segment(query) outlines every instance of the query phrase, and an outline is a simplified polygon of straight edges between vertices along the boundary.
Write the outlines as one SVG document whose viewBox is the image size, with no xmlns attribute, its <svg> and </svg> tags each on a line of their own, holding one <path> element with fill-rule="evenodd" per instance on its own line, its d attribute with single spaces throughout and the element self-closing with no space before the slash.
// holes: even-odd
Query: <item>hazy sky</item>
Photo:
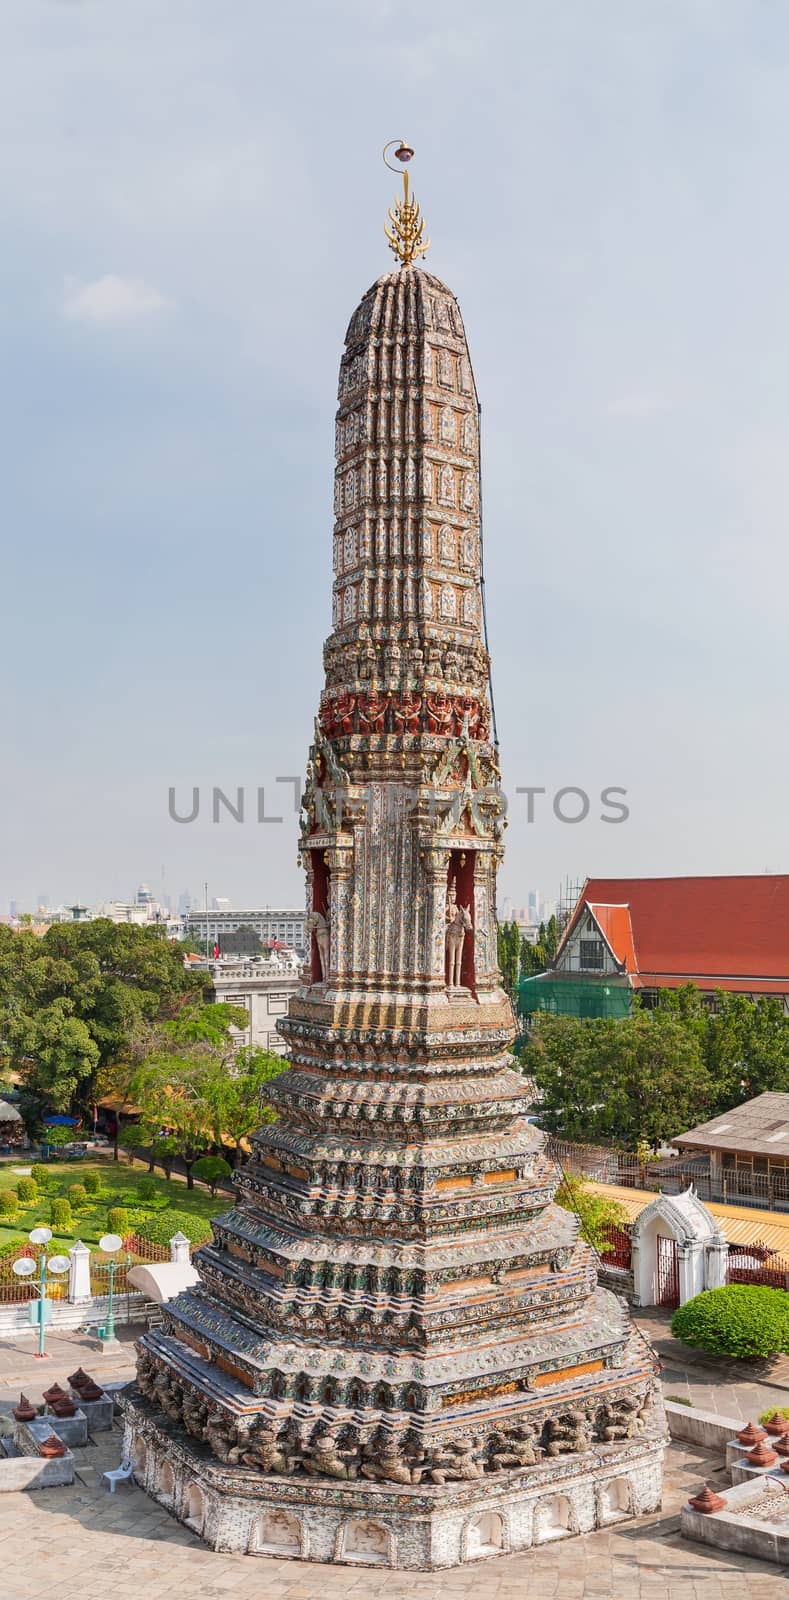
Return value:
<svg viewBox="0 0 789 1600">
<path fill-rule="evenodd" d="M 235 904 L 302 900 L 290 790 L 274 805 L 274 777 L 302 772 L 321 685 L 321 645 L 330 623 L 332 448 L 337 366 L 348 315 L 390 259 L 381 232 L 396 180 L 381 165 L 380 148 L 388 137 L 407 136 L 418 152 L 413 181 L 433 239 L 428 265 L 461 299 L 482 399 L 488 605 L 505 786 L 514 801 L 502 890 L 518 900 L 583 874 L 787 871 L 787 589 L 789 587 L 789 9 L 770 0 L 3 0 L 0 64 L 3 629 L 0 908 L 50 899 L 127 897 L 139 880 L 228 896 Z M 283 825 L 211 823 L 210 786 L 272 789 L 270 811 L 286 811 Z M 557 822 L 551 794 L 576 784 L 592 797 L 590 818 L 577 826 Z M 631 816 L 622 826 L 598 822 L 597 796 L 605 784 L 626 788 Z M 168 786 L 184 809 L 200 785 L 203 809 L 192 826 L 168 818 Z M 544 785 L 532 823 L 515 786 Z"/>
</svg>

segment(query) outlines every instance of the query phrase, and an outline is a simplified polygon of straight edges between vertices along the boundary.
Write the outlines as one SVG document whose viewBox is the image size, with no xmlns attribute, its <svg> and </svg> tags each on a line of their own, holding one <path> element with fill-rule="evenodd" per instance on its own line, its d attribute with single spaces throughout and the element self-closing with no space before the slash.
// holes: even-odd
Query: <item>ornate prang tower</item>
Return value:
<svg viewBox="0 0 789 1600">
<path fill-rule="evenodd" d="M 311 970 L 283 1025 L 291 1065 L 271 1088 L 278 1119 L 254 1135 L 252 1158 L 237 1176 L 237 1204 L 213 1222 L 213 1241 L 195 1255 L 201 1283 L 163 1308 L 163 1326 L 141 1338 L 137 1382 L 126 1403 L 126 1439 L 141 1484 L 216 1547 L 320 1560 L 429 1570 L 528 1546 L 658 1508 L 664 1428 L 652 1353 L 632 1327 L 623 1301 L 597 1286 L 594 1262 L 573 1215 L 552 1204 L 559 1174 L 544 1153 L 544 1136 L 527 1119 L 531 1086 L 512 1065 L 513 1015 L 497 969 L 495 876 L 503 851 L 504 806 L 491 715 L 482 594 L 478 405 L 460 309 L 449 288 L 413 263 L 427 248 L 407 177 L 387 231 L 401 266 L 377 279 L 351 318 L 341 361 L 336 436 L 333 624 L 303 806 L 300 853 L 306 872 L 312 933 Z"/>
</svg>

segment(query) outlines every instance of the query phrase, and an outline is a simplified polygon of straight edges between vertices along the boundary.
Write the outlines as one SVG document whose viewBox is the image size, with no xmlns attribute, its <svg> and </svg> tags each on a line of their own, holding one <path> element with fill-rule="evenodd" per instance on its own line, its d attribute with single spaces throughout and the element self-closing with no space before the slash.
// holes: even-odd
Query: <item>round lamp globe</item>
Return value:
<svg viewBox="0 0 789 1600">
<path fill-rule="evenodd" d="M 99 1246 L 102 1251 L 106 1253 L 113 1253 L 121 1249 L 123 1242 L 121 1237 L 116 1234 L 109 1233 L 102 1236 L 99 1241 Z"/>
</svg>

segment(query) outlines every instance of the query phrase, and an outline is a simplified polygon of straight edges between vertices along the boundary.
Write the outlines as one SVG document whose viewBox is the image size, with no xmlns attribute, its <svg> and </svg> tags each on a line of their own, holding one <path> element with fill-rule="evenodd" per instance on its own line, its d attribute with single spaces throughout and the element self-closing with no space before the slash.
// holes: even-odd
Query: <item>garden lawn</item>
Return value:
<svg viewBox="0 0 789 1600">
<path fill-rule="evenodd" d="M 134 1231 L 143 1214 L 164 1218 L 168 1210 L 192 1215 L 207 1220 L 229 1209 L 233 1200 L 226 1194 L 213 1197 L 204 1189 L 188 1190 L 184 1181 L 152 1175 L 157 1189 L 155 1199 L 144 1201 L 139 1196 L 139 1183 L 152 1176 L 142 1167 L 133 1168 L 124 1163 L 88 1158 L 68 1162 L 53 1160 L 47 1163 L 49 1181 L 46 1190 L 41 1189 L 35 1202 L 21 1206 L 13 1218 L 0 1217 L 0 1256 L 13 1244 L 27 1242 L 29 1232 L 36 1226 L 51 1226 L 51 1201 L 56 1198 L 68 1198 L 69 1185 L 83 1183 L 87 1172 L 96 1171 L 101 1175 L 102 1191 L 97 1195 L 88 1195 L 87 1202 L 79 1209 L 72 1208 L 72 1227 L 67 1231 L 53 1229 L 52 1253 L 61 1248 L 68 1249 L 78 1238 L 91 1247 L 97 1246 L 100 1237 L 109 1231 L 108 1210 L 115 1205 L 125 1207 L 130 1215 L 130 1231 Z M 12 1167 L 32 1165 L 23 1154 L 19 1161 L 0 1163 L 0 1190 L 15 1188 L 20 1179 Z"/>
</svg>

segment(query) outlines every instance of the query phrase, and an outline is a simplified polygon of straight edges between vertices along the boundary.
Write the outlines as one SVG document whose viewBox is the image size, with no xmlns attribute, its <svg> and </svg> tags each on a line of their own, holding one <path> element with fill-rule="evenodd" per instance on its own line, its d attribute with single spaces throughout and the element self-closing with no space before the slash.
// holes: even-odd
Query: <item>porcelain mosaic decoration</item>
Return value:
<svg viewBox="0 0 789 1600">
<path fill-rule="evenodd" d="M 512 1065 L 513 1015 L 496 964 L 495 879 L 503 852 L 503 814 L 482 617 L 478 405 L 461 314 L 451 290 L 422 268 L 406 265 L 377 279 L 351 318 L 341 359 L 336 434 L 333 620 L 302 812 L 301 843 L 312 938 L 311 972 L 282 1025 L 291 1065 L 272 1087 L 278 1120 L 257 1132 L 232 1210 L 213 1221 L 213 1240 L 194 1254 L 201 1282 L 164 1307 L 162 1326 L 140 1339 L 137 1380 L 125 1403 L 126 1445 L 141 1485 L 217 1549 L 376 1566 L 431 1570 L 521 1549 L 658 1508 L 665 1429 L 652 1354 L 629 1323 L 625 1304 L 597 1286 L 594 1264 L 573 1216 L 551 1204 L 559 1178 L 527 1116 L 530 1085 Z"/>
</svg>

